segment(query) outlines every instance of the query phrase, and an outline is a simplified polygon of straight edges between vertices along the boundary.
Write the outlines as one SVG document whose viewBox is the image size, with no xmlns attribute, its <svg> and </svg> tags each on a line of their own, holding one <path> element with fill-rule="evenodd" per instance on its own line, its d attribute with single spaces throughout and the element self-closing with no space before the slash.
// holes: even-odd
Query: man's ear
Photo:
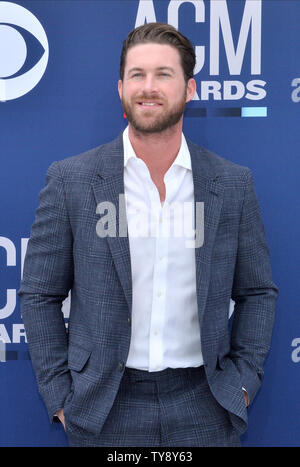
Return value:
<svg viewBox="0 0 300 467">
<path fill-rule="evenodd" d="M 121 101 L 122 99 L 122 80 L 119 80 L 118 83 L 118 91 Z"/>
<path fill-rule="evenodd" d="M 194 96 L 196 91 L 196 86 L 197 88 L 196 82 L 194 78 L 190 78 L 187 84 L 186 97 L 186 103 L 193 99 Z"/>
</svg>

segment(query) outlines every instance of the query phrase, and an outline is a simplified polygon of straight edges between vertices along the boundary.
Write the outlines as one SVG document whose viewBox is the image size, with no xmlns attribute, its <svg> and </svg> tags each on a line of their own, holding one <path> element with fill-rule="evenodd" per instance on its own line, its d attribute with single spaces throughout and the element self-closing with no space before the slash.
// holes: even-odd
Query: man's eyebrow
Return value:
<svg viewBox="0 0 300 467">
<path fill-rule="evenodd" d="M 165 66 L 161 66 L 163 67 L 159 67 L 156 69 L 161 71 L 163 70 L 167 70 L 173 73 L 174 73 L 174 69 L 171 67 Z"/>
<path fill-rule="evenodd" d="M 170 73 L 174 73 L 174 69 L 171 67 L 165 66 L 161 66 L 163 67 L 157 67 L 156 70 L 159 71 L 166 70 L 172 72 Z M 136 71 L 143 71 L 143 68 L 138 67 L 134 67 L 128 70 L 128 74 L 129 74 Z"/>
<path fill-rule="evenodd" d="M 130 73 L 136 71 L 142 71 L 142 68 L 136 67 L 134 67 L 130 69 L 129 68 L 128 73 Z"/>
</svg>

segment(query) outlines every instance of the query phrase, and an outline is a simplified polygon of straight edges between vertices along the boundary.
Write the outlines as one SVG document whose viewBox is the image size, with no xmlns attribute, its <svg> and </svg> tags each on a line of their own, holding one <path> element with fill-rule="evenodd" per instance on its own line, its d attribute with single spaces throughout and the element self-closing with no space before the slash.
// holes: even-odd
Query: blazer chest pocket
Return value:
<svg viewBox="0 0 300 467">
<path fill-rule="evenodd" d="M 68 368 L 77 372 L 81 372 L 88 361 L 91 354 L 91 350 L 87 350 L 81 347 L 73 345 L 69 345 L 68 356 Z"/>
</svg>

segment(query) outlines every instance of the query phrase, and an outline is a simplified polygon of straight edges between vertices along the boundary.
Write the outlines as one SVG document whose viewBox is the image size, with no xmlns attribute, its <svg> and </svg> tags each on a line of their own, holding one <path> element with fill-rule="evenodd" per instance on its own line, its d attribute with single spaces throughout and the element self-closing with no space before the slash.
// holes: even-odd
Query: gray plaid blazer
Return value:
<svg viewBox="0 0 300 467">
<path fill-rule="evenodd" d="M 119 223 L 119 194 L 124 193 L 123 168 L 123 142 L 121 134 L 116 140 L 77 156 L 53 163 L 48 170 L 45 188 L 40 192 L 40 202 L 28 245 L 20 291 L 21 310 L 39 389 L 45 403 L 51 420 L 59 409 L 64 407 L 67 426 L 71 433 L 87 437 L 99 434 L 113 403 L 124 371 L 130 343 L 132 290 L 129 242 L 126 236 L 100 238 L 95 231 L 99 217 L 96 211 L 97 203 L 110 201 L 116 207 L 117 227 Z M 195 202 L 204 202 L 204 245 L 195 249 L 198 310 L 205 370 L 210 388 L 215 398 L 228 412 L 235 427 L 242 433 L 247 427 L 247 412 L 241 387 L 246 387 L 251 402 L 260 386 L 263 373 L 263 364 L 270 345 L 275 304 L 278 291 L 272 280 L 268 249 L 250 170 L 226 160 L 188 141 L 191 156 Z M 71 303 L 68 333 L 60 307 L 71 289 Z M 236 302 L 231 329 L 228 324 L 228 311 L 231 297 Z"/>
</svg>

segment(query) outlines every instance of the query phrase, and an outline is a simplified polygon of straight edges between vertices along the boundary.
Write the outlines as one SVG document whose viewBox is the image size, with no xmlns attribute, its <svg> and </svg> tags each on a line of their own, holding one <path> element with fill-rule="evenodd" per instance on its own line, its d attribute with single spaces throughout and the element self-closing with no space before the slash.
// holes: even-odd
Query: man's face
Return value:
<svg viewBox="0 0 300 467">
<path fill-rule="evenodd" d="M 185 82 L 183 69 L 181 65 L 179 52 L 173 46 L 152 43 L 135 45 L 128 50 L 126 60 L 123 81 L 118 81 L 118 89 L 124 111 L 131 125 L 140 132 L 149 134 L 161 132 L 177 124 L 182 117 L 186 103 L 193 98 L 196 87 L 194 79 Z"/>
</svg>

